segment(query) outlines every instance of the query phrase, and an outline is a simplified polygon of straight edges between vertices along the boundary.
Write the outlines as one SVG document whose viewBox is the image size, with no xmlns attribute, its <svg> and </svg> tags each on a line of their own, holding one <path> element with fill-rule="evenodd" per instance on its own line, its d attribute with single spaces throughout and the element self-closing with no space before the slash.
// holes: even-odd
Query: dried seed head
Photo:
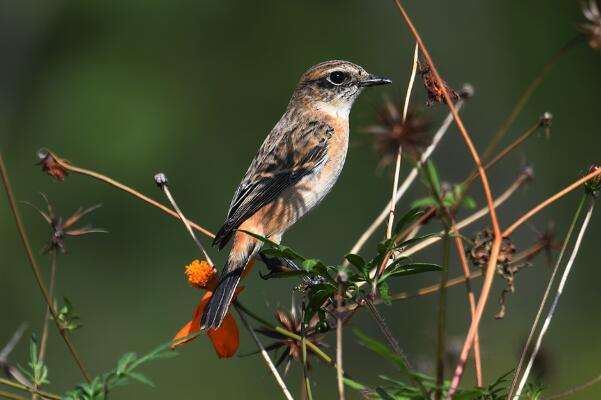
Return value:
<svg viewBox="0 0 601 400">
<path fill-rule="evenodd" d="M 596 50 L 601 50 L 601 13 L 596 0 L 589 0 L 588 3 L 586 1 L 582 1 L 582 12 L 587 21 L 586 23 L 579 25 L 579 30 L 583 33 L 587 40 L 590 47 Z"/>
<path fill-rule="evenodd" d="M 426 133 L 429 127 L 429 119 L 415 109 L 409 109 L 404 122 L 402 118 L 402 105 L 386 100 L 384 105 L 378 113 L 376 117 L 376 124 L 364 128 L 363 132 L 371 135 L 374 148 L 380 158 L 380 166 L 387 165 L 393 163 L 396 158 L 399 148 L 408 156 L 415 160 L 419 158 L 424 149 L 431 143 L 431 139 Z"/>
<path fill-rule="evenodd" d="M 540 118 L 540 126 L 544 128 L 545 136 L 548 139 L 550 137 L 551 129 L 551 122 L 552 124 L 553 115 L 549 112 L 545 112 Z"/>
<path fill-rule="evenodd" d="M 40 149 L 37 153 L 38 161 L 37 165 L 41 165 L 43 171 L 49 175 L 53 177 L 59 181 L 63 181 L 68 174 L 68 171 L 60 164 L 52 153 L 45 149 Z M 64 163 L 69 164 L 69 161 L 65 160 L 60 160 Z"/>
<path fill-rule="evenodd" d="M 266 328 L 257 328 L 256 331 L 277 341 L 265 347 L 268 350 L 274 350 L 283 349 L 282 353 L 275 364 L 280 365 L 286 360 L 285 373 L 287 373 L 291 365 L 292 361 L 302 362 L 302 347 L 300 342 Z M 285 329 L 302 337 L 303 331 L 301 325 L 301 314 L 293 303 L 289 312 L 280 308 L 276 308 L 275 315 L 277 322 Z M 311 342 L 318 347 L 325 347 L 325 336 L 321 333 L 320 320 L 317 315 L 305 326 L 304 333 L 307 342 Z M 311 367 L 308 359 L 307 361 L 307 368 Z M 313 354 L 308 352 L 307 355 Z"/>
<path fill-rule="evenodd" d="M 429 65 L 425 63 L 418 62 L 419 70 L 423 83 L 428 95 L 427 106 L 431 106 L 435 102 L 446 103 L 444 95 L 445 88 L 448 95 L 451 100 L 457 100 L 461 97 L 459 93 L 451 88 L 445 81 L 441 79 L 441 84 L 439 84 Z"/>
<path fill-rule="evenodd" d="M 597 176 L 591 179 L 585 183 L 585 188 L 588 193 L 595 197 L 599 196 L 601 193 L 601 175 L 597 175 Z M 593 173 L 600 170 L 601 166 L 598 164 L 593 164 L 589 169 L 587 174 Z"/>
</svg>

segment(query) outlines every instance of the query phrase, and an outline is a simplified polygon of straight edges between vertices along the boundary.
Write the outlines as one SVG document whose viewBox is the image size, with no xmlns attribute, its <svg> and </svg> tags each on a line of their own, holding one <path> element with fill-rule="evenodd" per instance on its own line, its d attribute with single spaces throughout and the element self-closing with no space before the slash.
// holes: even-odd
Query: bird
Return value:
<svg viewBox="0 0 601 400">
<path fill-rule="evenodd" d="M 200 330 L 218 329 L 223 321 L 245 268 L 261 248 L 262 241 L 242 231 L 248 231 L 279 244 L 283 234 L 310 210 L 316 207 L 330 191 L 340 175 L 346 158 L 349 136 L 349 114 L 354 103 L 364 88 L 392 83 L 389 79 L 369 74 L 363 67 L 348 61 L 332 60 L 314 65 L 303 74 L 295 89 L 283 115 L 265 139 L 248 168 L 231 201 L 225 222 L 214 238 L 213 244 L 221 251 L 232 239 L 232 246 L 217 285 L 203 313 Z"/>
</svg>

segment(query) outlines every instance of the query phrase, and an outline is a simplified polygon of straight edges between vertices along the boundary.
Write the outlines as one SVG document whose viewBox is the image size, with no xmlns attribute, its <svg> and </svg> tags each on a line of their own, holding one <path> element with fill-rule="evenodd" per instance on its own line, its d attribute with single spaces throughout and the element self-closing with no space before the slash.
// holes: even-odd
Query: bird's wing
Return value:
<svg viewBox="0 0 601 400">
<path fill-rule="evenodd" d="M 236 229 L 247 219 L 263 207 L 275 199 L 286 189 L 294 185 L 302 178 L 312 173 L 323 165 L 327 158 L 327 148 L 334 129 L 325 123 L 317 121 L 302 124 L 293 124 L 285 131 L 275 128 L 262 145 L 235 193 L 231 203 L 225 223 L 217 234 L 213 243 L 221 249 L 225 246 Z"/>
</svg>

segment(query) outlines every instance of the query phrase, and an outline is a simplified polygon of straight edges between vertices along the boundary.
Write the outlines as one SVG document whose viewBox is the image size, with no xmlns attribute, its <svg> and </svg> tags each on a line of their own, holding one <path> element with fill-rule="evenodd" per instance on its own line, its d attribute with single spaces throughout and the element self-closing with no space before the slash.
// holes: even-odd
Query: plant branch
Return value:
<svg viewBox="0 0 601 400">
<path fill-rule="evenodd" d="M 582 198 L 573 217 L 557 259 L 555 263 L 540 305 L 530 331 L 529 335 L 522 351 L 518 365 L 515 370 L 508 396 L 508 399 L 511 399 L 511 395 L 515 389 L 520 373 L 533 339 L 545 306 L 553 285 L 561 263 L 581 213 L 587 197 L 587 194 L 583 194 Z"/>
<path fill-rule="evenodd" d="M 590 221 L 594 208 L 595 202 L 594 198 L 591 198 L 589 208 L 586 215 L 579 232 L 571 254 L 561 279 L 552 303 L 535 344 L 534 350 L 533 350 L 519 385 L 518 386 L 513 399 L 518 400 L 528 379 L 531 368 L 542 344 L 543 339 L 549 327 L 555 312 L 557 305 L 565 287 L 568 278 L 581 245 L 582 240 Z"/>
<path fill-rule="evenodd" d="M 483 154 L 483 159 L 487 159 L 505 135 L 510 127 L 521 112 L 529 99 L 553 67 L 562 56 L 565 53 L 576 44 L 582 41 L 582 35 L 577 35 L 569 40 L 566 44 L 559 48 L 543 66 L 521 96 L 508 116 L 503 122 L 498 130 L 494 135 L 491 141 L 488 145 Z"/>
<path fill-rule="evenodd" d="M 40 270 L 36 261 L 30 244 L 19 212 L 17 207 L 12 188 L 8 176 L 8 174 L 2 157 L 0 153 L 0 172 L 2 176 L 2 180 L 6 191 L 13 215 L 15 219 L 20 236 L 25 249 L 36 281 L 45 300 L 59 332 L 74 360 L 87 382 L 91 384 L 91 377 L 80 358 L 74 346 L 63 327 L 62 327 L 55 309 L 54 309 L 50 295 L 43 280 Z"/>
<path fill-rule="evenodd" d="M 235 307 L 239 315 L 241 320 L 250 334 L 253 340 L 259 349 L 267 365 L 274 377 L 277 383 L 280 387 L 286 399 L 293 400 L 293 398 L 288 389 L 285 383 L 278 372 L 269 355 L 261 343 L 255 332 L 246 319 L 243 312 L 241 312 L 239 306 L 235 303 Z"/>
<path fill-rule="evenodd" d="M 443 255 L 441 275 L 441 281 L 439 287 L 438 319 L 437 328 L 437 352 L 436 375 L 436 399 L 439 400 L 442 396 L 442 388 L 444 381 L 444 364 L 445 342 L 446 308 L 446 287 L 448 280 L 449 254 L 450 246 L 450 241 L 449 232 L 447 231 L 443 239 Z"/>
<path fill-rule="evenodd" d="M 36 394 L 45 398 L 53 400 L 61 400 L 62 398 L 61 396 L 44 391 L 39 390 L 35 390 L 35 389 L 7 379 L 0 378 L 0 384 L 19 390 L 25 391 L 34 394 Z"/>
<path fill-rule="evenodd" d="M 509 236 L 512 232 L 529 219 L 543 209 L 580 186 L 584 183 L 596 177 L 601 175 L 601 168 L 588 174 L 581 178 L 545 200 L 526 213 L 509 227 L 503 231 L 503 237 Z"/>
<path fill-rule="evenodd" d="M 600 382 L 601 382 L 601 374 L 587 382 L 575 387 L 558 394 L 549 397 L 544 400 L 555 400 L 566 397 L 570 396 L 578 392 L 588 388 Z"/>
<path fill-rule="evenodd" d="M 164 205 L 137 191 L 132 188 L 109 177 L 87 169 L 81 168 L 67 162 L 51 152 L 48 153 L 55 158 L 56 162 L 67 171 L 91 177 L 97 180 L 104 182 L 125 192 L 159 209 L 175 218 L 179 218 L 178 214 Z M 211 238 L 215 238 L 214 234 L 201 226 L 189 220 L 190 225 L 196 230 Z"/>
</svg>

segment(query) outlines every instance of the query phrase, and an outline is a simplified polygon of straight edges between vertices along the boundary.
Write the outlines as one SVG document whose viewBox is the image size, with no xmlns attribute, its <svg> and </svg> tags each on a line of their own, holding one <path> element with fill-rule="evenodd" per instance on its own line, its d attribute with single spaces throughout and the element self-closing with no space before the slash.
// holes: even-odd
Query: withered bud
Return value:
<svg viewBox="0 0 601 400">
<path fill-rule="evenodd" d="M 588 3 L 586 1 L 582 1 L 582 12 L 588 23 L 580 24 L 579 29 L 584 35 L 587 40 L 590 47 L 596 50 L 601 50 L 601 13 L 596 0 L 589 0 Z"/>
<path fill-rule="evenodd" d="M 426 106 L 431 106 L 434 102 L 447 103 L 444 94 L 445 89 L 451 100 L 458 100 L 461 94 L 454 90 L 443 80 L 439 83 L 432 71 L 430 66 L 426 63 L 423 64 L 418 61 L 419 72 L 422 78 L 423 83 L 428 95 Z"/>
<path fill-rule="evenodd" d="M 59 181 L 64 181 L 65 177 L 68 176 L 68 171 L 59 163 L 54 155 L 46 149 L 40 149 L 37 153 L 38 161 L 37 165 L 41 165 L 43 172 L 44 172 L 53 177 Z M 70 164 L 68 160 L 61 160 L 62 163 Z"/>
<path fill-rule="evenodd" d="M 165 174 L 163 173 L 157 173 L 154 177 L 155 182 L 158 187 L 161 188 L 168 185 L 168 180 Z"/>
<path fill-rule="evenodd" d="M 549 112 L 545 112 L 540 118 L 540 126 L 544 128 L 545 137 L 548 139 L 550 137 L 552 118 L 553 120 L 553 115 Z"/>
<path fill-rule="evenodd" d="M 601 192 L 601 174 L 591 179 L 585 183 L 585 188 L 590 195 L 597 197 Z M 598 171 L 601 167 L 599 164 L 593 164 L 589 169 L 587 174 L 593 173 Z"/>
</svg>

